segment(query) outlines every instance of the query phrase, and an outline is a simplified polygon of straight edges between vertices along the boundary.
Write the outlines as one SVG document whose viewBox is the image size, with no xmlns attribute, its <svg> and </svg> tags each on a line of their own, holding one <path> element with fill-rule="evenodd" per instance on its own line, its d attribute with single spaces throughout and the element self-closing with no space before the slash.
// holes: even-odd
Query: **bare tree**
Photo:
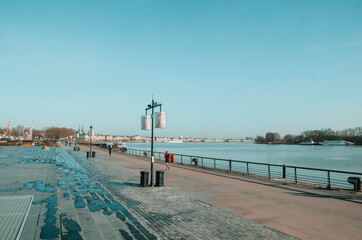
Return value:
<svg viewBox="0 0 362 240">
<path fill-rule="evenodd" d="M 72 129 L 66 128 L 50 127 L 52 128 L 47 128 L 45 131 L 45 135 L 47 138 L 51 138 L 52 140 L 56 140 L 56 141 L 62 138 L 70 136 L 74 136 L 75 135 L 75 131 Z"/>
</svg>

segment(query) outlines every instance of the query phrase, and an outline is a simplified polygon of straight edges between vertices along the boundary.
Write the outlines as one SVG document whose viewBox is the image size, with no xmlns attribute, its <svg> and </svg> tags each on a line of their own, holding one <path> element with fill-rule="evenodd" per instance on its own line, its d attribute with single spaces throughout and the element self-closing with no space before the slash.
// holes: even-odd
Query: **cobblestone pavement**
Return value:
<svg viewBox="0 0 362 240">
<path fill-rule="evenodd" d="M 188 193 L 180 192 L 173 188 L 165 187 L 140 188 L 138 184 L 140 180 L 138 176 L 121 169 L 117 169 L 103 161 L 104 156 L 99 156 L 95 159 L 83 160 L 82 156 L 72 153 L 77 162 L 93 176 L 96 182 L 100 184 L 111 192 L 129 211 L 143 225 L 150 229 L 160 239 L 293 239 L 295 238 L 246 219 L 219 207 L 213 206 L 196 198 Z"/>
</svg>

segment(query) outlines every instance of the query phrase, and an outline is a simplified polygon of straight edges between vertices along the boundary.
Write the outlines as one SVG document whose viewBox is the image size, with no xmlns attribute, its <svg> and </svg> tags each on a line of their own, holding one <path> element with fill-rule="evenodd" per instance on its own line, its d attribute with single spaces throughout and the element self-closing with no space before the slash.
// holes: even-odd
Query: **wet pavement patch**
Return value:
<svg viewBox="0 0 362 240">
<path fill-rule="evenodd" d="M 94 196 L 90 197 L 91 196 L 86 196 L 84 197 L 87 201 L 87 205 L 88 207 L 91 212 L 97 212 L 101 210 L 107 210 L 107 206 L 105 202 L 98 198 L 98 196 Z"/>
<path fill-rule="evenodd" d="M 66 181 L 62 181 L 58 180 L 57 183 L 60 188 L 64 190 L 67 190 L 68 186 L 68 185 Z"/>
<path fill-rule="evenodd" d="M 49 184 L 44 184 L 43 181 L 39 180 L 36 181 L 33 181 L 23 184 L 23 187 L 17 188 L 5 189 L 2 191 L 9 192 L 15 192 L 17 191 L 34 189 L 37 191 L 41 192 L 54 193 L 56 189 Z"/>
<path fill-rule="evenodd" d="M 39 191 L 40 192 L 54 193 L 55 192 L 55 188 L 53 187 L 49 184 L 44 184 L 41 180 L 40 184 L 38 181 L 36 181 L 35 186 L 35 190 Z"/>
<path fill-rule="evenodd" d="M 103 211 L 103 214 L 106 215 L 111 215 L 113 213 L 110 211 Z"/>
<path fill-rule="evenodd" d="M 47 212 L 45 214 L 45 221 L 44 219 L 45 224 L 46 225 L 41 228 L 40 238 L 43 239 L 48 239 L 57 238 L 59 235 L 59 229 L 56 225 L 56 216 L 55 216 L 58 209 L 57 207 L 58 205 L 58 199 L 56 194 L 53 195 L 43 200 L 43 203 L 46 203 Z"/>
<path fill-rule="evenodd" d="M 31 189 L 33 188 L 34 184 L 34 182 L 28 182 L 30 183 L 26 183 L 23 185 L 24 186 L 20 188 L 20 190 Z"/>
<path fill-rule="evenodd" d="M 3 190 L 6 192 L 15 192 L 19 189 L 17 188 L 12 188 L 14 189 L 9 189 Z"/>
<path fill-rule="evenodd" d="M 53 239 L 58 237 L 59 235 L 59 229 L 53 226 L 44 226 L 43 228 L 42 226 L 40 237 L 42 239 Z"/>
<path fill-rule="evenodd" d="M 75 220 L 71 219 L 69 219 L 65 213 L 61 213 L 63 214 L 60 214 L 60 222 L 61 224 L 67 231 L 61 234 L 61 239 L 68 240 L 79 240 L 83 239 L 80 233 L 82 230 L 80 226 Z"/>
<path fill-rule="evenodd" d="M 77 196 L 81 194 L 75 190 L 76 189 L 70 188 L 70 192 L 71 194 Z"/>
<path fill-rule="evenodd" d="M 119 229 L 120 232 L 122 236 L 125 240 L 133 240 L 133 237 L 131 236 L 125 231 L 121 229 Z"/>
<path fill-rule="evenodd" d="M 127 220 L 126 219 L 125 216 L 121 213 L 120 212 L 116 212 L 116 217 L 123 221 Z"/>
<path fill-rule="evenodd" d="M 77 196 L 76 196 L 74 204 L 75 206 L 75 208 L 84 208 L 86 204 L 85 203 L 82 198 L 83 197 Z"/>
</svg>

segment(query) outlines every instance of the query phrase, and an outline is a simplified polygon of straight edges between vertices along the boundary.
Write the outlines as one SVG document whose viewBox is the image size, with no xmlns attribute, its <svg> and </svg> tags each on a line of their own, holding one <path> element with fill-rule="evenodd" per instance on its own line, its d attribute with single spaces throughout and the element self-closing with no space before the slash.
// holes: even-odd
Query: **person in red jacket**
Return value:
<svg viewBox="0 0 362 240">
<path fill-rule="evenodd" d="M 167 150 L 164 156 L 166 164 L 166 170 L 170 170 L 169 161 L 170 163 L 170 154 L 168 152 Z"/>
</svg>

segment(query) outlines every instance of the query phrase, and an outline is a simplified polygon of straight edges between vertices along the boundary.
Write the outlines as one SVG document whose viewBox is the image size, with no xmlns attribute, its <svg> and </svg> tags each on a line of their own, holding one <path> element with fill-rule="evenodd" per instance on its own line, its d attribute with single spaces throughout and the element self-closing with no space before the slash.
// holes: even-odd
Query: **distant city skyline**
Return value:
<svg viewBox="0 0 362 240">
<path fill-rule="evenodd" d="M 238 138 L 253 137 L 271 132 L 298 134 L 306 130 L 329 128 L 337 130 L 362 126 L 362 67 L 362 3 L 358 1 L 313 0 L 297 1 L 278 0 L 228 1 L 97 1 L 41 1 L 0 1 L 0 73 L 1 79 L 0 126 L 5 128 L 10 120 L 15 128 L 18 124 L 28 128 L 34 119 L 34 129 L 56 126 L 77 129 L 80 124 L 86 129 L 92 124 L 96 133 L 103 134 L 129 136 L 135 135 L 148 136 L 151 132 L 141 131 L 141 118 L 153 95 L 156 101 L 162 103 L 162 110 L 167 112 L 167 129 L 156 129 L 155 137 L 175 136 L 221 138 Z"/>
</svg>

